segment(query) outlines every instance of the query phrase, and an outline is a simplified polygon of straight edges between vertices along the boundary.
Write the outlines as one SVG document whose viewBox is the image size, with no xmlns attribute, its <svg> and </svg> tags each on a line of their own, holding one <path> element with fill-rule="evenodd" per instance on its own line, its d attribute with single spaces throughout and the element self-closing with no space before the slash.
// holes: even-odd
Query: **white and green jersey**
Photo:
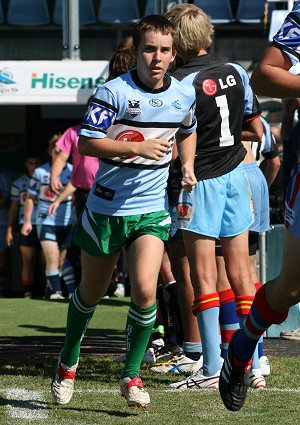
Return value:
<svg viewBox="0 0 300 425">
<path fill-rule="evenodd" d="M 195 92 L 193 86 L 188 87 L 170 76 L 166 76 L 164 85 L 161 89 L 153 90 L 146 87 L 140 82 L 134 69 L 107 83 L 97 90 L 85 115 L 83 124 L 79 134 L 91 138 L 108 138 L 130 142 L 138 142 L 154 138 L 168 140 L 173 145 L 175 132 L 192 133 L 196 128 L 196 121 L 194 112 L 195 102 Z M 167 208 L 166 186 L 169 166 L 172 154 L 172 147 L 163 157 L 158 160 L 147 159 L 137 156 L 102 159 L 87 201 L 88 210 L 107 215 L 123 216 L 148 213 L 162 210 Z"/>
</svg>

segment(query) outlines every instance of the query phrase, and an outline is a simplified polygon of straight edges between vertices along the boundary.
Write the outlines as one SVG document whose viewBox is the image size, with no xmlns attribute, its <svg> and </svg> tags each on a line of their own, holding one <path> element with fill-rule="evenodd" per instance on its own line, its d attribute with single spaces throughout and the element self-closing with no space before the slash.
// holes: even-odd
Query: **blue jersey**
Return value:
<svg viewBox="0 0 300 425">
<path fill-rule="evenodd" d="M 82 127 L 79 134 L 91 138 L 110 138 L 114 140 L 121 140 L 127 143 L 131 141 L 138 142 L 154 138 L 164 139 L 170 141 L 171 147 L 164 157 L 157 160 L 146 159 L 138 156 L 124 157 L 116 157 L 108 159 L 101 159 L 101 165 L 96 175 L 94 184 L 90 191 L 86 206 L 92 211 L 103 214 L 121 216 L 159 211 L 167 208 L 166 186 L 175 133 L 179 130 L 184 133 L 192 133 L 196 127 L 196 121 L 194 112 L 195 92 L 193 86 L 185 87 L 170 76 L 166 76 L 166 81 L 164 87 L 158 90 L 150 90 L 139 81 L 136 70 L 132 70 L 127 73 L 107 83 L 98 89 L 87 110 Z"/>
<path fill-rule="evenodd" d="M 19 225 L 24 223 L 24 217 L 25 201 L 30 181 L 30 177 L 25 174 L 13 181 L 11 189 L 10 198 L 13 201 L 19 201 L 18 221 Z M 34 203 L 34 208 L 32 213 L 31 222 L 34 226 L 36 223 L 36 215 L 37 199 Z"/>
<path fill-rule="evenodd" d="M 11 183 L 11 178 L 8 172 L 4 170 L 0 170 L 0 200 L 2 205 L 0 205 L 0 225 L 2 226 L 6 226 L 7 224 L 8 212 L 8 203 L 10 196 Z"/>
<path fill-rule="evenodd" d="M 39 225 L 43 224 L 61 226 L 67 226 L 74 223 L 74 213 L 72 203 L 72 196 L 69 196 L 66 200 L 61 203 L 52 217 L 48 213 L 48 209 L 50 205 L 57 197 L 55 193 L 49 190 L 50 176 L 50 172 L 51 166 L 49 162 L 43 164 L 35 169 L 31 178 L 27 192 L 31 195 L 38 197 L 37 212 L 36 224 Z M 71 164 L 67 163 L 66 167 L 63 170 L 59 177 L 60 181 L 64 187 L 70 180 L 72 169 L 73 168 Z"/>
<path fill-rule="evenodd" d="M 294 5 L 293 9 L 286 17 L 284 22 L 280 29 L 274 37 L 273 40 L 276 44 L 280 46 L 283 51 L 288 55 L 293 65 L 297 65 L 299 63 L 300 55 L 300 1 L 298 0 Z"/>
</svg>

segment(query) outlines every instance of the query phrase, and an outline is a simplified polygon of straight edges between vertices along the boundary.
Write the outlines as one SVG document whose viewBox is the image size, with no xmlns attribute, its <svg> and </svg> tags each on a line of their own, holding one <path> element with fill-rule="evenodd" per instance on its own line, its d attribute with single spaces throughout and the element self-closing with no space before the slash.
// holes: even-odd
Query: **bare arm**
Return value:
<svg viewBox="0 0 300 425">
<path fill-rule="evenodd" d="M 270 96 L 278 98 L 291 98 L 300 97 L 300 75 L 295 75 L 287 71 L 292 67 L 292 65 L 288 57 L 280 48 L 273 44 L 271 44 L 264 52 L 260 60 L 251 77 L 250 82 L 254 92 L 261 95 Z"/>
<path fill-rule="evenodd" d="M 176 136 L 177 147 L 179 155 L 182 165 L 182 172 L 183 176 L 181 184 L 184 190 L 191 191 L 193 187 L 197 182 L 194 172 L 194 164 L 196 148 L 196 132 L 192 132 L 194 133 L 188 135 L 179 133 Z"/>
<path fill-rule="evenodd" d="M 67 164 L 68 154 L 62 151 L 60 151 L 56 158 L 54 160 L 51 165 L 50 180 L 50 188 L 54 193 L 58 193 L 62 186 L 61 182 L 57 179 L 66 165 Z"/>
<path fill-rule="evenodd" d="M 78 143 L 78 150 L 81 155 L 91 156 L 101 158 L 111 158 L 121 156 L 127 157 L 134 155 L 140 156 L 149 159 L 158 160 L 165 155 L 170 147 L 170 145 L 168 141 L 160 139 L 150 139 L 140 142 L 127 142 L 115 140 L 108 138 L 96 139 L 80 136 Z"/>
<path fill-rule="evenodd" d="M 275 179 L 277 175 L 280 168 L 280 161 L 279 156 L 277 156 L 271 159 L 267 159 L 265 168 L 264 173 L 268 186 L 269 187 L 271 186 Z"/>
<path fill-rule="evenodd" d="M 263 134 L 263 126 L 261 121 L 259 117 L 256 118 L 250 121 L 248 121 L 243 124 L 242 135 L 242 140 L 245 141 L 261 141 Z"/>
<path fill-rule="evenodd" d="M 76 191 L 76 187 L 69 181 L 57 198 L 56 197 L 55 201 L 50 204 L 48 211 L 50 216 L 54 216 L 53 215 L 59 206 L 61 202 L 63 202 L 65 199 Z"/>
<path fill-rule="evenodd" d="M 17 216 L 18 212 L 19 202 L 18 200 L 12 200 L 9 207 L 7 223 L 6 232 L 6 242 L 9 247 L 13 244 L 13 228 L 16 221 Z"/>
<path fill-rule="evenodd" d="M 31 232 L 32 228 L 31 220 L 32 214 L 34 207 L 34 201 L 35 197 L 33 195 L 27 194 L 24 207 L 24 223 L 21 229 L 21 233 L 24 235 L 28 235 Z"/>
</svg>

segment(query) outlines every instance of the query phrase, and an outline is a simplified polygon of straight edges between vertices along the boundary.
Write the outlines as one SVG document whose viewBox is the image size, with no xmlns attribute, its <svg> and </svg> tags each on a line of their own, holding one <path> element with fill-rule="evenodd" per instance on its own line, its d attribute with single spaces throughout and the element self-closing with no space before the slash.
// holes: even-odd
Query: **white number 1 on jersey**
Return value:
<svg viewBox="0 0 300 425">
<path fill-rule="evenodd" d="M 219 146 L 223 147 L 230 146 L 234 145 L 234 138 L 230 131 L 229 122 L 229 111 L 227 99 L 226 95 L 223 95 L 215 97 L 216 103 L 220 111 L 221 121 L 221 134 Z"/>
</svg>

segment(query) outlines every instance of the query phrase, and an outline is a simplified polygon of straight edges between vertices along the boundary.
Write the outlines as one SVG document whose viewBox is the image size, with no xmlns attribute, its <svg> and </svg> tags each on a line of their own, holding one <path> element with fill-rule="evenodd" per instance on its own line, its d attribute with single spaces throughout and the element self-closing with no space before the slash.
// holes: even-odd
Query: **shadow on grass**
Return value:
<svg viewBox="0 0 300 425">
<path fill-rule="evenodd" d="M 9 398 L 4 398 L 0 397 L 0 406 L 10 406 L 11 408 L 29 410 L 33 413 L 38 410 L 39 412 L 44 410 L 45 411 L 53 410 L 55 408 L 62 408 L 54 403 L 37 400 L 31 399 L 33 400 L 24 400 Z M 101 409 L 90 409 L 74 407 L 69 407 L 63 406 L 64 411 L 85 412 L 93 413 L 97 414 L 98 413 L 105 414 L 109 416 L 126 418 L 128 417 L 137 416 L 137 413 L 132 412 L 128 412 L 113 410 L 105 409 L 107 410 Z"/>
<path fill-rule="evenodd" d="M 88 328 L 86 332 L 86 337 L 104 337 L 108 338 L 115 337 L 123 337 L 125 331 L 121 330 L 114 329 L 98 328 Z M 39 324 L 33 325 L 22 324 L 17 326 L 26 329 L 32 329 L 38 332 L 49 334 L 65 334 L 66 327 L 61 327 L 57 328 L 41 325 L 37 325 Z M 37 340 L 40 338 L 47 338 L 47 336 L 39 336 L 35 337 L 23 337 L 26 338 L 31 338 Z M 14 337 L 15 340 L 19 337 Z M 0 346 L 1 344 L 1 337 L 0 339 Z M 125 323 L 124 326 L 125 328 Z M 10 337 L 5 337 L 8 338 Z"/>
</svg>

